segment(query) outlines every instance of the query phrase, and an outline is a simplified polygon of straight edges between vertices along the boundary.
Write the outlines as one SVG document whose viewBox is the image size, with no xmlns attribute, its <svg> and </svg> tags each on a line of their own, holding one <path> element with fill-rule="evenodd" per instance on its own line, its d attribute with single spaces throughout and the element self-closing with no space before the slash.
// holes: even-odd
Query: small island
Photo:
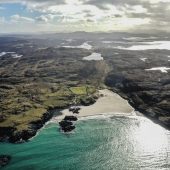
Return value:
<svg viewBox="0 0 170 170">
<path fill-rule="evenodd" d="M 8 165 L 11 159 L 11 156 L 7 155 L 0 155 L 0 168 L 5 166 Z"/>
</svg>

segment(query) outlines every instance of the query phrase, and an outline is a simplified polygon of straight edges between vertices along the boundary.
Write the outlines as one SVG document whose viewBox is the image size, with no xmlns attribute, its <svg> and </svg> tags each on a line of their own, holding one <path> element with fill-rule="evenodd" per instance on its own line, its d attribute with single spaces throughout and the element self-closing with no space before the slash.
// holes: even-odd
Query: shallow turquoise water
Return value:
<svg viewBox="0 0 170 170">
<path fill-rule="evenodd" d="M 170 169 L 170 132 L 142 117 L 113 117 L 111 118 L 103 118 L 88 120 L 81 120 L 76 123 L 76 130 L 72 133 L 68 135 L 62 134 L 58 129 L 58 125 L 55 123 L 50 123 L 34 138 L 30 142 L 22 144 L 0 144 L 0 154 L 8 154 L 12 155 L 12 160 L 10 164 L 2 169 L 7 170 L 127 170 L 131 169 L 136 170 L 142 169 L 147 170 L 166 170 Z"/>
</svg>

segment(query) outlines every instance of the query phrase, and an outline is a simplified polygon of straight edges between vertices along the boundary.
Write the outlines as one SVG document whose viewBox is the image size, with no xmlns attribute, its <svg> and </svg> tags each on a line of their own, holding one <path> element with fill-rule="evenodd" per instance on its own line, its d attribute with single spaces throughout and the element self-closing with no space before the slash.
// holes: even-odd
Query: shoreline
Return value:
<svg viewBox="0 0 170 170">
<path fill-rule="evenodd" d="M 134 108 L 129 104 L 128 100 L 125 99 L 115 92 L 112 91 L 108 89 L 101 89 L 103 90 L 99 90 L 100 97 L 97 99 L 95 103 L 88 106 L 78 106 L 81 108 L 79 112 L 79 114 L 74 114 L 71 112 L 69 112 L 69 107 L 63 109 L 58 112 L 62 114 L 56 115 L 54 116 L 55 109 L 52 111 L 45 113 L 41 123 L 29 133 L 26 131 L 23 132 L 23 134 L 17 134 L 12 140 L 8 140 L 8 142 L 13 143 L 21 143 L 26 142 L 31 140 L 39 134 L 39 133 L 47 124 L 52 123 L 58 123 L 62 120 L 63 120 L 65 116 L 75 116 L 79 119 L 77 120 L 89 119 L 93 119 L 101 117 L 108 118 L 106 117 L 121 116 L 142 116 L 142 113 L 140 113 L 136 112 Z M 34 125 L 36 125 L 36 122 L 34 122 Z"/>
<path fill-rule="evenodd" d="M 95 114 L 80 116 L 76 116 L 75 114 L 71 114 L 68 116 L 75 116 L 79 119 L 76 121 L 80 121 L 86 119 L 96 119 L 104 117 L 104 118 L 111 117 L 126 117 L 133 116 L 142 117 L 146 117 L 141 114 L 136 114 L 136 112 L 126 113 L 122 113 L 108 112 L 110 113 L 106 112 L 104 113 Z M 62 120 L 63 119 L 59 119 L 58 116 L 54 116 L 56 117 L 53 117 L 50 121 L 45 124 L 46 125 L 48 125 L 50 123 L 60 123 L 58 122 Z M 42 129 L 41 127 L 40 131 Z"/>
<path fill-rule="evenodd" d="M 132 100 L 132 98 L 128 96 L 124 93 L 118 90 L 112 89 L 114 93 L 118 94 L 118 95 L 127 101 L 128 101 L 129 104 L 133 107 L 135 111 L 137 116 L 141 116 L 146 118 L 150 120 L 154 123 L 157 124 L 162 127 L 166 129 L 166 130 L 170 130 L 170 127 L 168 123 L 169 122 L 165 123 L 164 122 L 159 120 L 157 117 L 152 117 L 150 114 L 153 112 L 148 112 L 144 109 L 140 108 L 137 106 L 136 107 L 136 103 Z"/>
<path fill-rule="evenodd" d="M 62 114 L 57 116 L 53 117 L 51 121 L 54 122 L 52 121 L 58 122 L 62 120 L 65 116 L 69 116 L 73 115 L 77 117 L 78 119 L 81 118 L 98 116 L 102 116 L 100 115 L 106 116 L 110 115 L 111 116 L 117 115 L 117 116 L 121 115 L 120 116 L 126 115 L 129 116 L 134 115 L 134 108 L 129 104 L 127 100 L 124 99 L 116 93 L 113 92 L 107 89 L 102 89 L 104 90 L 99 90 L 100 96 L 95 103 L 89 106 L 78 106 L 82 109 L 80 109 L 79 114 L 73 114 L 71 111 L 70 113 L 68 108 L 61 111 Z"/>
</svg>

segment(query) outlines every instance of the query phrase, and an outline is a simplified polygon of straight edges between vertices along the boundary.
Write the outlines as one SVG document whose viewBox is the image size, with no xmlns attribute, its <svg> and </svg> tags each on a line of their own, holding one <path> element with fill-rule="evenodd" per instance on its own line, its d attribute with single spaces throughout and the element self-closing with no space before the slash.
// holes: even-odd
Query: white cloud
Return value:
<svg viewBox="0 0 170 170">
<path fill-rule="evenodd" d="M 169 9 L 170 4 L 170 0 L 0 0 L 0 3 L 20 3 L 28 8 L 28 12 L 37 12 L 41 14 L 34 18 L 30 18 L 27 16 L 22 16 L 18 14 L 11 16 L 10 24 L 14 23 L 18 23 L 27 29 L 36 28 L 32 30 L 46 30 L 53 31 L 61 29 L 61 31 L 70 29 L 70 31 L 82 30 L 91 31 L 124 30 L 139 30 L 139 28 L 143 29 L 164 29 L 165 31 L 169 30 L 170 26 L 169 20 L 170 16 Z"/>
<path fill-rule="evenodd" d="M 170 2 L 170 0 L 140 0 L 146 2 L 150 2 L 152 4 L 161 3 L 165 3 Z"/>
<path fill-rule="evenodd" d="M 5 8 L 0 6 L 0 10 L 4 10 Z"/>
<path fill-rule="evenodd" d="M 125 18 L 127 17 L 120 19 L 120 21 L 118 21 L 119 26 L 120 25 L 124 25 L 124 27 L 132 27 L 145 24 L 149 24 L 151 20 L 149 19 L 134 18 Z"/>
<path fill-rule="evenodd" d="M 135 6 L 126 5 L 125 11 L 126 9 L 127 12 L 140 13 L 146 13 L 147 11 L 147 9 L 140 5 L 133 5 Z"/>
<path fill-rule="evenodd" d="M 34 19 L 28 17 L 24 17 L 17 14 L 16 15 L 12 15 L 11 18 L 11 22 L 25 22 L 30 23 L 34 22 Z"/>
<path fill-rule="evenodd" d="M 49 14 L 44 14 L 46 15 L 41 15 L 38 17 L 36 17 L 36 21 L 41 22 L 48 22 L 53 21 L 53 20 L 56 16 L 57 15 Z"/>
<path fill-rule="evenodd" d="M 26 22 L 31 23 L 29 22 L 34 22 L 34 19 L 28 17 L 24 17 L 17 14 L 16 15 L 12 15 L 11 18 L 11 22 Z"/>
<path fill-rule="evenodd" d="M 0 17 L 0 24 L 6 23 L 5 22 L 5 18 L 4 17 Z"/>
</svg>

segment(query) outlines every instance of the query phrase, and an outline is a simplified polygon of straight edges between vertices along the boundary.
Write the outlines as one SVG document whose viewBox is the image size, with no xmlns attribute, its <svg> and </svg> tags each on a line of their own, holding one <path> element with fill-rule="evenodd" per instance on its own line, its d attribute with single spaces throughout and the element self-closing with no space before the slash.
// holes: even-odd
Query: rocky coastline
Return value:
<svg viewBox="0 0 170 170">
<path fill-rule="evenodd" d="M 0 142 L 4 142 L 17 143 L 22 143 L 27 141 L 34 136 L 35 136 L 38 130 L 43 127 L 44 124 L 51 119 L 53 114 L 52 115 L 52 111 L 48 111 L 50 112 L 47 112 L 43 114 L 41 119 L 37 121 L 33 122 L 31 122 L 30 127 L 30 129 L 21 131 L 22 132 L 16 132 L 15 134 L 15 130 L 17 130 L 13 127 L 1 127 L 0 130 Z"/>
<path fill-rule="evenodd" d="M 61 110 L 65 109 L 69 107 L 69 104 L 68 106 L 60 107 L 55 107 L 49 110 L 43 114 L 42 113 L 42 117 L 38 120 L 34 121 L 29 124 L 31 126 L 29 126 L 30 128 L 26 130 L 20 131 L 22 132 L 16 132 L 15 133 L 16 129 L 15 127 L 0 127 L 0 142 L 18 143 L 21 143 L 29 141 L 29 139 L 33 137 L 37 134 L 38 130 L 42 128 L 45 124 L 46 123 L 52 118 L 55 112 L 60 113 L 60 109 Z M 97 99 L 96 94 L 95 97 L 91 96 L 92 97 L 87 97 L 87 101 L 85 98 L 82 103 L 80 100 L 80 104 L 85 106 L 89 105 L 94 104 Z M 63 121 L 65 121 L 67 124 L 67 121 L 76 121 L 77 119 L 75 116 L 69 117 L 66 116 Z M 76 127 L 71 125 L 71 128 L 65 128 L 64 132 L 73 130 Z M 63 125 L 65 125 L 64 123 Z"/>
<path fill-rule="evenodd" d="M 120 79 L 120 77 L 114 74 L 115 75 L 111 74 L 106 77 L 105 82 L 108 87 L 113 91 L 118 94 L 123 98 L 126 99 L 133 108 L 141 113 L 151 120 L 155 123 L 160 125 L 169 130 L 170 130 L 170 118 L 169 116 L 170 104 L 167 100 L 167 95 L 169 94 L 161 94 L 159 89 L 159 85 L 154 84 L 153 82 L 147 85 L 148 86 L 146 89 L 146 85 L 140 86 L 133 80 L 127 79 L 124 77 Z M 150 89 L 155 88 L 153 91 Z"/>
<path fill-rule="evenodd" d="M 69 116 L 65 116 L 63 120 L 60 122 L 59 121 L 60 129 L 61 131 L 66 132 L 70 132 L 76 128 L 74 123 L 76 123 L 74 122 L 78 120 L 76 116 L 71 116 L 73 115 Z"/>
</svg>

